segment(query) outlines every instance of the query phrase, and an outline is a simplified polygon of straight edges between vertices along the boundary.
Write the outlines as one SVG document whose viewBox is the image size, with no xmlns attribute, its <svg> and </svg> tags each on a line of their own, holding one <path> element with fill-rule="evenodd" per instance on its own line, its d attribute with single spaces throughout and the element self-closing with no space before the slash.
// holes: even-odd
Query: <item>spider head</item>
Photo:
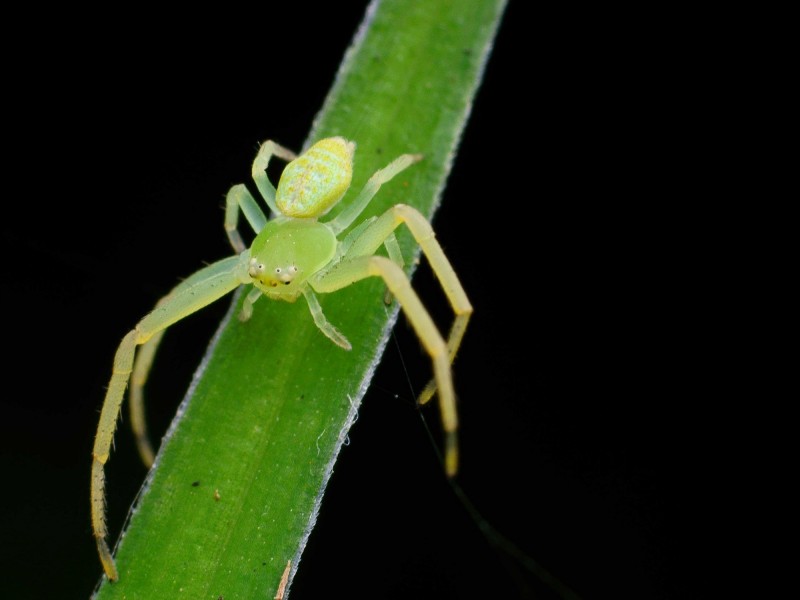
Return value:
<svg viewBox="0 0 800 600">
<path fill-rule="evenodd" d="M 251 247 L 248 273 L 256 286 L 271 298 L 293 301 L 302 293 L 308 278 L 325 266 L 335 255 L 337 240 L 327 225 L 312 220 L 279 218 L 268 223 L 255 239 Z"/>
<path fill-rule="evenodd" d="M 263 262 L 255 257 L 251 257 L 248 269 L 248 273 L 260 287 L 267 289 L 289 286 L 294 282 L 300 272 L 298 267 L 293 264 L 279 264 L 274 261 Z"/>
</svg>

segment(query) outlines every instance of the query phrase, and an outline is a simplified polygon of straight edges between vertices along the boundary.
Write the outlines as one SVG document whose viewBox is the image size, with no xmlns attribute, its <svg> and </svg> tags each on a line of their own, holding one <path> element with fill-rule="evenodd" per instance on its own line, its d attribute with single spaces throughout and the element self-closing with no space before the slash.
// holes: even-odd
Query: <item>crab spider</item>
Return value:
<svg viewBox="0 0 800 600">
<path fill-rule="evenodd" d="M 458 278 L 442 250 L 429 223 L 416 209 L 399 203 L 380 216 L 364 220 L 340 241 L 337 237 L 356 220 L 382 185 L 423 157 L 406 153 L 373 175 L 353 202 L 328 222 L 318 220 L 343 198 L 350 185 L 355 144 L 340 137 L 321 139 L 300 157 L 271 141 L 264 142 L 252 166 L 252 177 L 275 218 L 268 220 L 247 188 L 241 184 L 233 186 L 226 196 L 225 231 L 237 255 L 219 261 L 201 269 L 175 287 L 123 339 L 114 358 L 112 375 L 102 408 L 94 445 L 91 482 L 91 515 L 99 556 L 106 574 L 111 581 L 119 578 L 106 538 L 104 472 L 126 387 L 130 379 L 131 420 L 139 452 L 148 467 L 153 464 L 154 454 L 146 433 L 142 391 L 157 347 L 166 328 L 242 285 L 251 285 L 239 317 L 244 322 L 251 316 L 256 299 L 262 297 L 293 302 L 303 295 L 315 323 L 324 335 L 343 349 L 351 350 L 350 342 L 325 318 L 315 293 L 331 293 L 368 277 L 381 277 L 387 285 L 387 298 L 396 298 L 432 361 L 434 376 L 418 399 L 424 404 L 437 392 L 446 436 L 445 465 L 448 476 L 457 472 L 457 413 L 450 366 L 459 347 L 473 310 Z M 428 259 L 456 315 L 447 340 L 443 338 L 403 272 L 403 258 L 393 231 L 404 222 Z M 288 161 L 276 191 L 265 171 L 273 155 Z M 257 234 L 248 250 L 237 228 L 240 211 Z M 374 254 L 383 244 L 389 258 Z"/>
</svg>

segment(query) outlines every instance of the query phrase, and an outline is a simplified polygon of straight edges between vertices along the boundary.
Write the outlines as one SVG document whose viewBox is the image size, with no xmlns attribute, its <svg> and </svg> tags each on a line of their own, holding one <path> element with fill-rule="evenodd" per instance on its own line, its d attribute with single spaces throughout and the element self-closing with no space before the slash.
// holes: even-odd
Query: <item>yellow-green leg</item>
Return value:
<svg viewBox="0 0 800 600">
<path fill-rule="evenodd" d="M 252 169 L 251 173 L 259 191 L 268 205 L 274 215 L 282 214 L 277 207 L 275 199 L 276 193 L 276 189 L 270 181 L 266 173 L 266 169 L 273 155 L 288 161 L 294 160 L 298 156 L 293 152 L 283 147 L 273 141 L 269 140 L 262 144 L 256 157 L 252 165 Z"/>
<path fill-rule="evenodd" d="M 446 437 L 445 465 L 448 475 L 455 475 L 458 462 L 456 432 L 458 424 L 455 398 L 447 346 L 426 309 L 412 288 L 405 272 L 391 260 L 381 256 L 360 256 L 349 260 L 344 260 L 312 281 L 312 288 L 321 293 L 332 292 L 368 277 L 381 277 L 387 285 L 389 291 L 398 301 L 433 363 L 434 377 L 437 385 L 441 411 Z"/>
<path fill-rule="evenodd" d="M 138 451 L 143 462 L 148 468 L 152 466 L 154 459 L 154 450 L 147 431 L 145 414 L 143 389 L 145 385 L 158 348 L 165 331 L 161 330 L 156 333 L 136 352 L 130 382 L 130 397 L 129 410 L 131 425 Z M 198 284 L 208 277 L 205 270 L 201 270 L 186 279 L 179 284 L 157 303 L 156 307 L 160 307 L 182 291 Z M 243 313 L 249 308 L 252 314 L 252 304 L 255 300 L 250 301 L 251 296 L 260 296 L 260 292 L 249 294 L 243 309 Z"/>
<path fill-rule="evenodd" d="M 138 451 L 142 460 L 146 467 L 150 468 L 154 461 L 155 455 L 153 447 L 150 441 L 145 418 L 143 390 L 158 347 L 165 331 L 163 330 L 155 334 L 136 352 L 130 386 L 130 401 L 129 410 L 132 430 Z"/>
<path fill-rule="evenodd" d="M 329 225 L 337 235 L 351 225 L 363 211 L 382 186 L 403 171 L 423 158 L 422 154 L 404 154 L 395 159 L 388 165 L 373 174 L 359 194 Z M 391 260 L 400 267 L 404 267 L 404 260 L 396 238 L 393 232 L 389 232 L 384 238 L 383 243 Z M 385 304 L 391 304 L 392 295 L 387 288 L 384 298 Z"/>
<path fill-rule="evenodd" d="M 415 209 L 406 205 L 398 204 L 387 211 L 366 229 L 362 233 L 352 244 L 345 255 L 345 260 L 355 256 L 372 254 L 401 223 L 405 223 L 424 253 L 441 285 L 455 314 L 455 319 L 448 335 L 447 345 L 450 362 L 454 360 L 461 343 L 473 310 L 464 290 L 455 272 L 435 237 L 434 230 L 426 219 Z M 430 400 L 436 389 L 434 379 L 424 389 L 419 398 L 420 403 L 425 403 Z"/>
<path fill-rule="evenodd" d="M 238 317 L 241 322 L 245 322 L 251 318 L 253 313 L 254 307 L 253 309 L 254 304 L 263 294 L 261 290 L 255 287 L 246 295 L 242 305 L 242 309 L 238 316 Z"/>
<path fill-rule="evenodd" d="M 143 318 L 123 339 L 115 355 L 111 377 L 101 412 L 94 445 L 91 484 L 91 508 L 92 524 L 99 554 L 105 573 L 112 581 L 118 579 L 118 573 L 109 547 L 106 540 L 108 534 L 105 516 L 104 465 L 108 460 L 119 413 L 128 382 L 134 369 L 135 347 L 152 341 L 171 325 L 233 290 L 242 283 L 250 282 L 244 257 L 234 256 L 205 267 L 181 284 L 150 313 Z M 145 359 L 144 380 L 155 350 L 156 341 Z M 139 415 L 143 424 L 143 409 Z"/>
<path fill-rule="evenodd" d="M 398 174 L 424 157 L 420 154 L 404 154 L 399 157 L 383 168 L 373 174 L 357 197 L 335 218 L 328 223 L 331 228 L 336 235 L 348 228 L 364 210 L 383 184 L 388 182 Z"/>
<path fill-rule="evenodd" d="M 137 331 L 133 330 L 124 337 L 116 353 L 111 377 L 99 422 L 94 445 L 91 484 L 91 506 L 92 524 L 100 559 L 107 577 L 113 581 L 118 579 L 117 569 L 106 541 L 107 531 L 105 516 L 104 466 L 108 459 L 120 405 L 122 401 L 129 376 L 131 372 L 137 335 Z"/>
<path fill-rule="evenodd" d="M 266 226 L 267 218 L 243 183 L 232 186 L 226 197 L 226 205 L 224 227 L 230 243 L 238 254 L 247 249 L 238 230 L 238 219 L 240 209 L 256 234 Z"/>
<path fill-rule="evenodd" d="M 336 344 L 342 348 L 349 351 L 352 347 L 347 338 L 338 331 L 327 319 L 324 315 L 321 307 L 315 295 L 311 289 L 304 289 L 303 294 L 307 302 L 313 319 L 316 325 L 322 332 L 327 337 Z"/>
</svg>

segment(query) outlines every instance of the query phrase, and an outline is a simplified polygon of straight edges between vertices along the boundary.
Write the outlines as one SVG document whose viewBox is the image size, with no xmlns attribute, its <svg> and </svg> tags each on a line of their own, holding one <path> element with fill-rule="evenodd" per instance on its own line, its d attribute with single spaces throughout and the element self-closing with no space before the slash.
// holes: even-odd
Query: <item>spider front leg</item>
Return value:
<svg viewBox="0 0 800 600">
<path fill-rule="evenodd" d="M 130 383 L 130 400 L 129 409 L 131 425 L 138 451 L 143 462 L 148 468 L 152 466 L 154 459 L 154 450 L 148 436 L 145 415 L 143 389 L 146 383 L 155 355 L 165 331 L 162 329 L 154 334 L 136 353 Z M 156 303 L 156 308 L 160 307 L 182 292 L 202 282 L 207 276 L 207 270 L 203 269 L 190 276 L 180 283 Z M 249 306 L 246 301 L 245 309 Z"/>
<path fill-rule="evenodd" d="M 130 412 L 131 424 L 138 450 L 144 464 L 149 468 L 153 464 L 154 456 L 153 448 L 148 436 L 144 411 L 143 388 L 145 384 L 164 331 L 157 333 L 137 351 L 130 385 Z M 260 232 L 268 220 L 244 184 L 233 185 L 226 196 L 224 228 L 233 249 L 239 254 L 247 249 L 237 228 L 240 210 L 256 234 Z M 245 321 L 251 317 L 253 304 L 261 294 L 256 290 L 247 296 L 238 319 Z M 157 307 L 186 287 L 193 285 L 198 274 L 195 274 L 180 284 L 158 302 Z M 279 156 L 291 156 L 291 152 L 282 148 Z"/>
<path fill-rule="evenodd" d="M 244 184 L 233 185 L 226 196 L 225 230 L 232 246 L 238 254 L 247 249 L 238 230 L 238 218 L 241 211 L 256 234 L 262 230 L 268 220 Z M 266 141 L 262 145 L 252 165 L 252 176 L 263 198 L 274 214 L 279 214 L 275 201 L 276 189 L 268 179 L 266 169 L 273 155 L 288 161 L 295 159 L 296 154 L 272 141 Z"/>
<path fill-rule="evenodd" d="M 104 466 L 108 460 L 119 413 L 127 384 L 134 369 L 134 358 L 137 346 L 156 340 L 145 358 L 147 368 L 153 357 L 157 340 L 164 329 L 216 300 L 249 280 L 246 264 L 241 256 L 234 256 L 205 267 L 182 283 L 151 312 L 142 319 L 123 339 L 115 355 L 112 373 L 101 412 L 93 450 L 91 485 L 91 508 L 92 524 L 99 554 L 105 573 L 112 581 L 118 578 L 117 570 L 106 539 L 108 533 L 105 519 Z"/>
<path fill-rule="evenodd" d="M 267 219 L 255 200 L 243 184 L 237 184 L 230 189 L 226 196 L 226 203 L 224 227 L 230 243 L 236 253 L 242 253 L 246 248 L 238 228 L 239 211 L 241 211 L 256 234 L 260 232 L 266 224 Z"/>
<path fill-rule="evenodd" d="M 398 157 L 385 167 L 379 170 L 372 175 L 359 194 L 339 215 L 328 223 L 332 230 L 337 235 L 349 227 L 363 211 L 382 186 L 407 168 L 423 159 L 423 154 L 405 154 Z M 388 231 L 381 241 L 386 248 L 389 258 L 402 269 L 405 263 L 395 235 L 392 231 Z M 348 235 L 347 247 L 352 239 L 357 239 L 363 229 L 367 229 L 367 223 L 363 223 Z M 391 292 L 387 289 L 383 299 L 386 304 L 390 304 L 392 299 Z"/>
<path fill-rule="evenodd" d="M 390 209 L 364 230 L 350 246 L 345 257 L 361 256 L 372 254 L 394 231 L 401 223 L 405 223 L 425 255 L 442 287 L 455 314 L 455 318 L 448 336 L 447 345 L 449 360 L 453 362 L 461 343 L 473 310 L 464 290 L 454 270 L 435 237 L 435 232 L 423 215 L 408 205 L 398 204 Z M 436 378 L 427 384 L 418 399 L 421 404 L 428 402 L 436 391 Z"/>
<path fill-rule="evenodd" d="M 269 140 L 262 144 L 256 157 L 252 165 L 252 177 L 256 184 L 258 189 L 274 215 L 282 214 L 278 208 L 275 200 L 276 194 L 276 189 L 270 181 L 266 173 L 266 169 L 273 155 L 288 161 L 294 160 L 298 156 L 293 152 L 283 147 L 273 141 Z"/>
<path fill-rule="evenodd" d="M 148 469 L 154 464 L 155 453 L 148 433 L 145 415 L 143 391 L 159 345 L 166 330 L 161 330 L 153 335 L 139 350 L 135 355 L 134 363 L 130 383 L 130 397 L 129 412 L 134 438 L 141 460 Z M 158 303 L 160 304 L 170 296 L 167 296 Z"/>
<path fill-rule="evenodd" d="M 437 389 L 444 428 L 447 435 L 445 457 L 446 472 L 451 476 L 457 472 L 458 458 L 456 432 L 458 423 L 455 397 L 450 366 L 461 342 L 473 309 L 456 275 L 438 243 L 430 225 L 418 211 L 406 205 L 397 205 L 366 227 L 351 244 L 341 260 L 311 279 L 311 286 L 318 292 L 330 292 L 340 289 L 367 277 L 378 276 L 384 280 L 390 293 L 397 299 L 433 362 L 434 380 L 430 396 L 420 398 L 420 402 L 426 402 Z M 393 232 L 400 223 L 406 223 L 428 259 L 447 296 L 456 316 L 446 343 L 429 314 L 412 288 L 406 274 L 393 260 L 372 254 Z"/>
</svg>

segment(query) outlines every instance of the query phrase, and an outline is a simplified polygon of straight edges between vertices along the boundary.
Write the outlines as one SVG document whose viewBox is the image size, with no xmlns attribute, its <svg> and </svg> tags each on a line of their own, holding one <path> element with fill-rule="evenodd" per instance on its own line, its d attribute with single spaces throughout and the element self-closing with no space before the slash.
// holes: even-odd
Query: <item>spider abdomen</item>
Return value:
<svg viewBox="0 0 800 600">
<path fill-rule="evenodd" d="M 340 137 L 323 139 L 313 145 L 309 150 L 286 166 L 279 182 L 276 194 L 276 203 L 282 215 L 298 218 L 310 218 L 322 216 L 343 197 L 350 184 L 352 176 L 352 161 L 355 144 Z"/>
</svg>

